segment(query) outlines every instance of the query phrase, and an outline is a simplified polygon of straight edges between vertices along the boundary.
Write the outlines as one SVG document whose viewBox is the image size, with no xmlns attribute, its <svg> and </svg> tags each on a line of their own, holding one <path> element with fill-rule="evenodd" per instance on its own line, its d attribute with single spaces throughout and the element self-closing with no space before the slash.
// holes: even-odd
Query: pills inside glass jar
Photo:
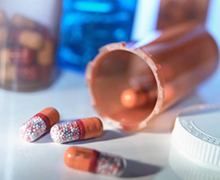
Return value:
<svg viewBox="0 0 220 180">
<path fill-rule="evenodd" d="M 15 14 L 12 18 L 8 18 L 6 13 L 0 10 L 0 87 L 12 90 L 26 91 L 33 90 L 49 85 L 52 81 L 54 77 L 54 47 L 55 41 L 52 37 L 48 29 L 42 25 L 20 14 Z"/>
</svg>

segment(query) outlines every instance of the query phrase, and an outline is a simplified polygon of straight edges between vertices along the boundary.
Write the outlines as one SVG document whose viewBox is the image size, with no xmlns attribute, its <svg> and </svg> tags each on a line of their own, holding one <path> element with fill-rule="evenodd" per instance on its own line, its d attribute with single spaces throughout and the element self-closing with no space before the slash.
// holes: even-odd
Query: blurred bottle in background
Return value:
<svg viewBox="0 0 220 180">
<path fill-rule="evenodd" d="M 63 11 L 61 23 L 60 28 L 60 41 L 59 45 L 58 56 L 59 64 L 64 67 L 69 67 L 75 69 L 84 70 L 88 62 L 93 59 L 98 52 L 98 49 L 102 46 L 114 42 L 128 41 L 130 40 L 134 16 L 136 5 L 136 0 L 63 0 Z"/>
<path fill-rule="evenodd" d="M 138 0 L 136 10 L 132 34 L 132 39 L 139 41 L 146 37 L 147 33 L 157 30 L 165 29 L 172 26 L 189 21 L 194 20 L 198 21 L 202 23 L 206 23 L 210 12 L 211 7 L 218 2 L 214 0 L 156 0 Z"/>
<path fill-rule="evenodd" d="M 55 54 L 59 23 L 61 6 L 61 0 L 46 0 L 48 1 L 40 0 L 24 0 L 20 1 L 8 0 L 1 0 L 0 5 L 0 87 L 7 89 L 18 91 L 31 91 L 48 86 L 53 80 L 55 76 Z"/>
<path fill-rule="evenodd" d="M 210 0 L 160 0 L 160 5 L 159 14 L 158 18 L 157 29 L 164 29 L 171 26 L 191 20 L 196 20 L 202 23 L 205 23 L 209 6 Z"/>
</svg>

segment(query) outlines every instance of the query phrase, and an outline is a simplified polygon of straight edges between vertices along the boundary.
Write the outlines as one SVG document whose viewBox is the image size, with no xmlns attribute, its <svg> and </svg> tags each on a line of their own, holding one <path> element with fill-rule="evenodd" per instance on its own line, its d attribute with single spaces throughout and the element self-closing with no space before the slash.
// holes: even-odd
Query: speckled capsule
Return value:
<svg viewBox="0 0 220 180">
<path fill-rule="evenodd" d="M 76 169 L 80 170 L 99 174 L 117 176 L 121 176 L 125 170 L 126 166 L 126 160 L 122 157 L 109 154 L 100 152 L 92 149 L 77 147 L 72 146 L 67 149 L 64 154 L 64 161 L 67 166 Z"/>
<path fill-rule="evenodd" d="M 19 130 L 20 136 L 25 140 L 29 142 L 33 142 L 34 141 L 49 131 L 52 126 L 58 122 L 60 118 L 59 114 L 57 110 L 51 107 L 49 107 L 43 110 L 39 113 L 34 116 L 29 120 L 22 125 Z"/>
<path fill-rule="evenodd" d="M 51 128 L 50 132 L 52 140 L 57 143 L 64 143 L 68 142 L 81 140 L 93 138 L 101 136 L 101 135 L 103 131 L 103 127 L 102 123 L 100 119 L 96 117 L 90 117 L 92 118 L 79 119 L 69 122 L 60 123 L 56 124 Z"/>
</svg>

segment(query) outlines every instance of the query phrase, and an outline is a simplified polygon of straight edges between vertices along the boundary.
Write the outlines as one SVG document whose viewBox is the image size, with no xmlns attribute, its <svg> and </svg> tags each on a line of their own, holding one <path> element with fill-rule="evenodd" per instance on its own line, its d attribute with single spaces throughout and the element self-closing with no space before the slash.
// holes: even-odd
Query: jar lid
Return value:
<svg viewBox="0 0 220 180">
<path fill-rule="evenodd" d="M 214 169 L 219 171 L 220 167 L 220 106 L 204 105 L 200 105 L 188 108 L 179 115 L 176 119 L 174 128 L 172 134 L 172 142 L 174 146 L 178 149 L 180 153 L 196 163 L 198 163 L 209 168 Z"/>
</svg>

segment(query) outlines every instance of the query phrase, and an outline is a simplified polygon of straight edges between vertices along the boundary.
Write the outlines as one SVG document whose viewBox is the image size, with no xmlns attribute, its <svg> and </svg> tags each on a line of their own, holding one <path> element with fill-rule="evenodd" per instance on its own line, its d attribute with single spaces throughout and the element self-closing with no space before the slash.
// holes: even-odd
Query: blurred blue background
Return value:
<svg viewBox="0 0 220 180">
<path fill-rule="evenodd" d="M 63 5 L 63 11 L 60 29 L 60 45 L 58 51 L 58 57 L 60 65 L 62 66 L 80 69 L 83 70 L 88 62 L 88 61 L 92 60 L 97 53 L 99 48 L 104 45 L 113 42 L 130 41 L 131 33 L 136 5 L 136 0 L 64 0 Z"/>
</svg>

